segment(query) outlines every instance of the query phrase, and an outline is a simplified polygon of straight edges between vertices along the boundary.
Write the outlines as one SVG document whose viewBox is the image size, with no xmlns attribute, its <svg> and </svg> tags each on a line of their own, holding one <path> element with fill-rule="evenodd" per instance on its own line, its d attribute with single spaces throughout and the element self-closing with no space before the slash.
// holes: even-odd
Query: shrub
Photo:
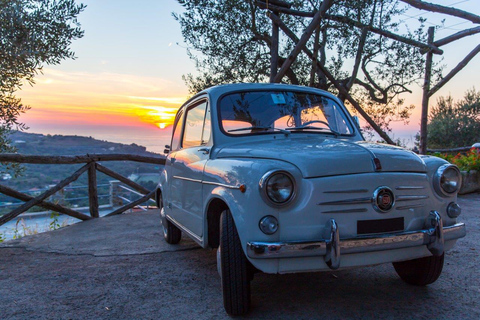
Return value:
<svg viewBox="0 0 480 320">
<path fill-rule="evenodd" d="M 456 155 L 446 154 L 442 154 L 438 153 L 434 154 L 436 156 L 446 160 L 449 162 L 458 166 L 460 170 L 464 171 L 468 171 L 475 170 L 480 171 L 480 150 L 473 148 L 472 147 L 465 155 L 460 153 Z"/>
</svg>

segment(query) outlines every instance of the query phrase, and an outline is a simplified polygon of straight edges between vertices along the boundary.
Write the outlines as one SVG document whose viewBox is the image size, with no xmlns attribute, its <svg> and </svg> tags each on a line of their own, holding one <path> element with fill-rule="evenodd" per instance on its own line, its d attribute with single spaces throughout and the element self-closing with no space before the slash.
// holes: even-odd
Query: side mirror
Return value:
<svg viewBox="0 0 480 320">
<path fill-rule="evenodd" d="M 356 125 L 359 130 L 361 129 L 360 124 L 359 117 L 357 116 L 353 116 L 353 119 Z"/>
<path fill-rule="evenodd" d="M 168 154 L 171 150 L 171 149 L 170 145 L 165 145 L 164 154 Z"/>
</svg>

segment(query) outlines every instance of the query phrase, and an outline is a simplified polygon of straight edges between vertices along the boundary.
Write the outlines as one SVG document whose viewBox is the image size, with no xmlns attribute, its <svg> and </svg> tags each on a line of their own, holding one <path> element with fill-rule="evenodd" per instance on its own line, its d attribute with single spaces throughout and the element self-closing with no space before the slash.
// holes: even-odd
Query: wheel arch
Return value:
<svg viewBox="0 0 480 320">
<path fill-rule="evenodd" d="M 229 209 L 229 207 L 225 200 L 218 197 L 214 197 L 209 200 L 206 211 L 206 227 L 207 229 L 205 233 L 206 237 L 206 245 L 211 248 L 218 248 L 220 239 L 220 219 L 221 213 L 225 210 Z"/>
</svg>

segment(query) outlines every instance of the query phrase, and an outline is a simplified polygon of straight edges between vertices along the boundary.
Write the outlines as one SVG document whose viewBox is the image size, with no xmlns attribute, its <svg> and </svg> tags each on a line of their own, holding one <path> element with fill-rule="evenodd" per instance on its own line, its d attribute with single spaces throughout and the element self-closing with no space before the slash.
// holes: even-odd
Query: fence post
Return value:
<svg viewBox="0 0 480 320">
<path fill-rule="evenodd" d="M 112 208 L 115 207 L 119 207 L 123 205 L 123 204 L 122 200 L 118 197 L 120 192 L 119 187 L 121 183 L 119 180 L 111 180 L 110 182 L 109 180 L 110 186 L 110 195 L 109 199 L 110 205 Z"/>
<path fill-rule="evenodd" d="M 92 161 L 88 169 L 88 178 L 89 200 L 89 204 L 91 216 L 94 218 L 98 218 L 99 216 L 99 212 L 98 207 L 99 209 L 98 196 L 97 184 L 96 171 L 96 162 Z"/>
</svg>

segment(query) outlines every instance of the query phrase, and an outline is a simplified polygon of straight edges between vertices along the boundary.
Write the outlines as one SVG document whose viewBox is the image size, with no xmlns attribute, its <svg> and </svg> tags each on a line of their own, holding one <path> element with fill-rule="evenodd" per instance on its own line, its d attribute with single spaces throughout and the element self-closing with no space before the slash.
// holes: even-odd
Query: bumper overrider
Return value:
<svg viewBox="0 0 480 320">
<path fill-rule="evenodd" d="M 461 238 L 466 235 L 465 223 L 458 223 L 447 227 L 443 227 L 442 219 L 438 212 L 432 210 L 426 220 L 425 229 L 421 230 L 369 236 L 364 236 L 346 239 L 340 239 L 340 231 L 334 219 L 329 220 L 329 237 L 316 241 L 269 242 L 247 242 L 247 253 L 248 257 L 256 259 L 261 258 L 290 258 L 320 256 L 324 256 L 325 261 L 329 268 L 334 270 L 340 267 L 341 254 L 363 253 L 421 246 L 426 245 L 429 251 L 434 255 L 439 256 L 443 254 L 445 241 Z"/>
</svg>

